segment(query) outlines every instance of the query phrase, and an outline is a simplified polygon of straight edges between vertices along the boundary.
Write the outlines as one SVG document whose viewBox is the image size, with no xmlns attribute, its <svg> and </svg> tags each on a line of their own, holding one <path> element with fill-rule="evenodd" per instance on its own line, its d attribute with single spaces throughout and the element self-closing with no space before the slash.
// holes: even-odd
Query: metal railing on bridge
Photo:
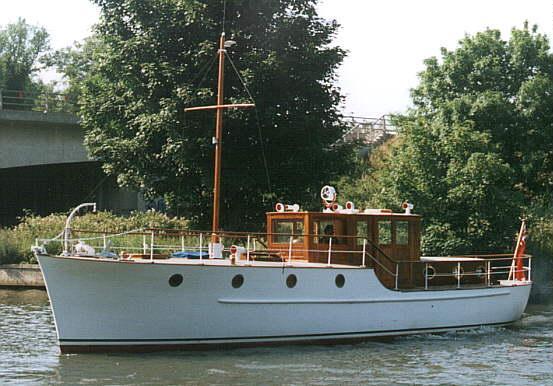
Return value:
<svg viewBox="0 0 553 386">
<path fill-rule="evenodd" d="M 77 109 L 76 102 L 69 94 L 54 92 L 35 92 L 19 90 L 10 90 L 0 89 L 0 111 L 4 110 L 17 111 L 34 111 L 46 113 L 51 112 L 58 112 L 75 113 Z M 397 134 L 397 129 L 392 122 L 390 115 L 384 115 L 378 118 L 373 118 L 350 116 L 343 117 L 343 122 L 350 127 L 338 142 L 349 142 L 358 141 L 369 145 L 381 143 L 392 136 Z"/>
<path fill-rule="evenodd" d="M 348 142 L 359 141 L 366 144 L 378 144 L 397 134 L 397 127 L 393 124 L 389 115 L 383 115 L 382 117 L 374 118 L 347 116 L 342 120 L 351 127 L 343 136 L 341 140 L 343 142 Z"/>
<path fill-rule="evenodd" d="M 53 92 L 35 92 L 19 90 L 10 90 L 0 89 L 0 111 L 4 110 L 17 111 L 34 111 L 46 113 L 51 112 L 59 112 L 74 113 L 76 110 L 76 103 L 68 94 Z"/>
</svg>

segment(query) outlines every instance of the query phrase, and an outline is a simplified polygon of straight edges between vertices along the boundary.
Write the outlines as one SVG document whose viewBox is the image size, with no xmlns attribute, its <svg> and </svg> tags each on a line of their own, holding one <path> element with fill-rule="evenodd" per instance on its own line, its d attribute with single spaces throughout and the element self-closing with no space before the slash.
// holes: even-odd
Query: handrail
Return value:
<svg viewBox="0 0 553 386">
<path fill-rule="evenodd" d="M 396 277 L 396 273 L 392 272 L 385 266 L 376 258 L 370 253 L 366 251 L 365 250 L 365 254 L 370 257 L 370 258 L 389 274 L 395 277 Z"/>
<path fill-rule="evenodd" d="M 83 233 L 103 235 L 119 235 L 124 234 L 129 235 L 133 234 L 138 235 L 151 235 L 152 231 L 158 232 L 164 236 L 191 236 L 210 235 L 214 232 L 208 231 L 186 230 L 174 228 L 144 228 L 127 231 L 97 231 L 82 229 L 73 229 L 72 233 Z M 295 237 L 323 237 L 326 235 L 316 234 L 298 233 L 258 232 L 249 232 L 222 231 L 214 233 L 220 237 L 257 237 L 262 238 L 270 236 Z M 389 256 L 372 240 L 362 236 L 338 235 L 333 235 L 332 238 L 345 239 L 364 240 L 374 248 L 389 262 L 393 264 L 413 263 L 413 260 L 401 260 L 395 259 Z M 512 258 L 512 254 L 506 253 L 498 253 L 494 254 L 483 254 L 455 255 L 443 256 L 443 258 L 451 259 L 452 262 L 457 258 L 478 258 L 487 259 L 491 257 L 506 257 L 508 261 Z M 360 252 L 357 250 L 353 251 L 345 250 L 337 250 L 342 253 L 347 252 Z M 288 245 L 288 242 L 279 244 Z"/>
<path fill-rule="evenodd" d="M 318 234 L 303 234 L 268 232 L 231 232 L 223 231 L 214 233 L 220 237 L 253 236 L 272 237 L 270 236 L 293 237 L 324 237 L 324 235 Z M 168 228 L 145 228 L 138 232 L 134 232 L 134 234 L 141 235 L 150 235 L 152 231 L 157 231 L 162 232 L 166 235 L 183 236 L 198 236 L 202 234 L 211 234 L 214 232 L 206 231 L 185 230 Z M 393 259 L 389 256 L 373 241 L 362 236 L 338 235 L 333 235 L 332 238 L 361 240 L 365 240 L 381 255 L 391 264 L 395 264 L 401 261 Z M 110 234 L 115 234 L 111 232 L 92 231 L 76 229 L 73 233 Z M 280 244 L 287 246 L 288 242 Z M 348 251 L 339 250 L 343 253 Z"/>
<path fill-rule="evenodd" d="M 23 90 L 0 89 L 0 111 L 4 110 L 25 111 L 38 111 L 46 113 L 53 111 L 67 112 L 71 113 L 75 111 L 75 102 L 70 95 L 65 93 L 44 91 L 38 92 Z"/>
<path fill-rule="evenodd" d="M 342 136 L 338 142 L 346 142 L 355 139 L 359 140 L 363 139 L 365 143 L 376 143 L 382 135 L 391 134 L 397 134 L 398 130 L 393 124 L 390 119 L 390 115 L 384 115 L 378 118 L 373 118 L 349 116 L 342 117 L 342 121 L 351 126 Z"/>
<path fill-rule="evenodd" d="M 268 248 L 258 241 L 272 235 L 271 233 L 231 232 L 218 232 L 221 242 L 226 239 L 243 250 L 238 253 L 235 248 L 227 247 L 223 250 L 225 256 L 235 264 L 236 260 L 251 262 L 265 257 L 288 265 L 298 261 L 304 261 L 306 256 L 316 254 L 319 263 L 332 267 L 343 264 L 364 269 L 367 256 L 381 271 L 374 272 L 388 288 L 398 290 L 413 288 L 426 288 L 446 285 L 461 288 L 469 284 L 473 285 L 492 286 L 497 284 L 499 280 L 507 280 L 506 274 L 511 267 L 504 263 L 512 260 L 512 254 L 480 254 L 460 256 L 448 256 L 441 260 L 426 261 L 414 260 L 395 260 L 383 252 L 376 243 L 366 238 L 358 236 L 331 236 L 340 238 L 363 239 L 363 250 L 358 244 L 341 249 L 335 247 L 333 242 L 318 245 L 314 248 L 304 248 L 304 243 L 294 243 L 293 236 L 311 237 L 320 235 L 303 234 L 299 235 L 275 233 L 277 235 L 289 235 L 289 242 L 278 247 Z M 155 230 L 142 228 L 123 232 L 73 230 L 74 239 L 67 239 L 71 243 L 90 241 L 92 249 L 101 248 L 102 253 L 112 251 L 113 258 L 140 258 L 153 260 L 161 256 L 167 256 L 176 251 L 205 251 L 204 258 L 209 258 L 208 245 L 212 232 L 187 231 L 171 229 Z M 522 270 L 530 281 L 531 275 L 531 255 L 523 255 L 522 258 L 528 261 L 528 265 L 524 266 Z M 403 277 L 404 267 L 412 269 L 425 268 L 421 272 Z M 114 241 L 112 246 L 107 242 L 107 238 L 114 239 L 121 236 L 123 242 Z M 345 264 L 331 259 L 348 256 Z M 381 274 L 389 276 L 393 281 L 384 281 Z M 78 233 L 87 236 L 83 233 L 87 233 L 93 237 L 76 237 Z M 350 258 L 359 258 L 359 263 L 352 264 Z M 43 246 L 47 245 L 49 240 L 38 239 L 37 244 L 42 240 Z M 141 237 L 135 241 L 127 236 L 136 236 Z M 172 241 L 180 237 L 180 243 Z M 376 248 L 367 248 L 367 244 Z M 434 272 L 430 272 L 429 267 L 433 268 Z M 482 267 L 474 265 L 476 262 Z M 98 257 L 105 256 L 99 253 Z"/>
</svg>

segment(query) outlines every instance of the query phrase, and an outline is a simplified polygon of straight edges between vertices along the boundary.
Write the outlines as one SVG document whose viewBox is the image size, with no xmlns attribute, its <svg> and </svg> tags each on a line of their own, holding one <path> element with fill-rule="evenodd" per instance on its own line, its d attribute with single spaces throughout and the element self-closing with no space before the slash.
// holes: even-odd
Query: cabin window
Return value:
<svg viewBox="0 0 553 386">
<path fill-rule="evenodd" d="M 291 236 L 293 243 L 302 243 L 303 239 L 304 227 L 302 219 L 293 219 L 291 220 L 288 219 L 284 220 L 275 220 L 273 223 L 273 233 L 275 233 L 272 238 L 274 243 L 289 243 Z"/>
<path fill-rule="evenodd" d="M 389 220 L 378 221 L 378 236 L 379 244 L 382 245 L 388 245 L 392 244 L 392 222 Z"/>
<path fill-rule="evenodd" d="M 343 244 L 347 243 L 347 239 L 335 236 L 337 236 L 346 234 L 346 225 L 344 220 L 338 219 L 333 220 L 315 220 L 313 223 L 315 237 L 314 238 L 314 243 L 325 244 L 329 244 L 330 239 L 332 238 L 332 244 Z"/>
<path fill-rule="evenodd" d="M 356 243 L 358 246 L 362 246 L 364 242 L 364 239 L 370 239 L 369 232 L 369 227 L 367 222 L 365 221 L 358 221 L 356 224 L 356 237 L 357 235 Z"/>
<path fill-rule="evenodd" d="M 398 245 L 408 245 L 409 243 L 409 222 L 405 221 L 396 221 L 395 224 L 396 239 L 395 242 Z"/>
</svg>

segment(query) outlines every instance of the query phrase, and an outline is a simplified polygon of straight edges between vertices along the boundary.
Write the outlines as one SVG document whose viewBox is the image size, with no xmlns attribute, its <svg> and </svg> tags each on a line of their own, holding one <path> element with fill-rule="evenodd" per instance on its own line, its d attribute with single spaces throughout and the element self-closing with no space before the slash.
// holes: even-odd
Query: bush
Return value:
<svg viewBox="0 0 553 386">
<path fill-rule="evenodd" d="M 52 214 L 45 217 L 27 215 L 23 217 L 18 225 L 12 228 L 0 229 L 0 264 L 29 263 L 36 263 L 31 248 L 37 238 L 46 239 L 53 238 L 63 231 L 67 214 Z M 188 221 L 181 218 L 172 218 L 160 213 L 152 211 L 136 212 L 127 217 L 116 216 L 110 212 L 99 212 L 95 214 L 90 213 L 75 218 L 72 223 L 72 229 L 77 230 L 103 232 L 122 232 L 144 228 L 154 228 L 187 229 Z M 47 246 L 50 253 L 59 253 L 61 249 L 61 243 L 52 243 Z"/>
<path fill-rule="evenodd" d="M 529 245 L 532 253 L 541 256 L 549 258 L 553 257 L 553 201 L 543 200 L 536 200 L 528 210 L 527 216 L 529 227 Z"/>
</svg>

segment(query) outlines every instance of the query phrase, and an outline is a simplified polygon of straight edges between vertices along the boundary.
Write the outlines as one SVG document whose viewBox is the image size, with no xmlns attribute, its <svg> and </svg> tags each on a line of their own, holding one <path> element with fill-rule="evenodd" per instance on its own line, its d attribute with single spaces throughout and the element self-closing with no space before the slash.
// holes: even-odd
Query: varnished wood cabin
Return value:
<svg viewBox="0 0 553 386">
<path fill-rule="evenodd" d="M 332 238 L 332 263 L 339 264 L 362 265 L 363 240 L 367 238 L 366 251 L 377 256 L 377 247 L 386 255 L 402 261 L 420 261 L 420 226 L 421 216 L 412 214 L 394 213 L 383 210 L 375 213 L 303 212 L 273 212 L 267 213 L 267 232 L 269 236 L 269 249 L 288 254 L 290 246 L 290 238 L 292 238 L 292 254 L 294 260 L 302 260 L 310 262 L 327 262 L 329 245 Z M 372 264 L 367 260 L 366 265 Z"/>
<path fill-rule="evenodd" d="M 268 249 L 279 256 L 282 260 L 302 261 L 320 263 L 328 263 L 330 249 L 331 264 L 343 264 L 361 267 L 363 263 L 363 245 L 365 240 L 366 253 L 364 262 L 366 267 L 373 268 L 379 278 L 388 288 L 392 288 L 397 284 L 403 289 L 424 286 L 424 271 L 430 266 L 421 260 L 421 215 L 406 213 L 394 213 L 384 209 L 358 213 L 336 212 L 271 212 L 266 214 L 267 220 Z M 452 285 L 457 281 L 450 275 L 456 268 L 456 262 L 447 262 L 434 263 L 431 268 L 436 273 L 448 273 L 451 277 L 438 277 L 430 279 L 432 285 Z M 479 262 L 464 262 L 464 269 L 474 271 L 483 268 Z M 463 282 L 481 283 L 484 279 L 480 276 L 463 277 Z M 399 282 L 395 283 L 396 269 Z"/>
</svg>

